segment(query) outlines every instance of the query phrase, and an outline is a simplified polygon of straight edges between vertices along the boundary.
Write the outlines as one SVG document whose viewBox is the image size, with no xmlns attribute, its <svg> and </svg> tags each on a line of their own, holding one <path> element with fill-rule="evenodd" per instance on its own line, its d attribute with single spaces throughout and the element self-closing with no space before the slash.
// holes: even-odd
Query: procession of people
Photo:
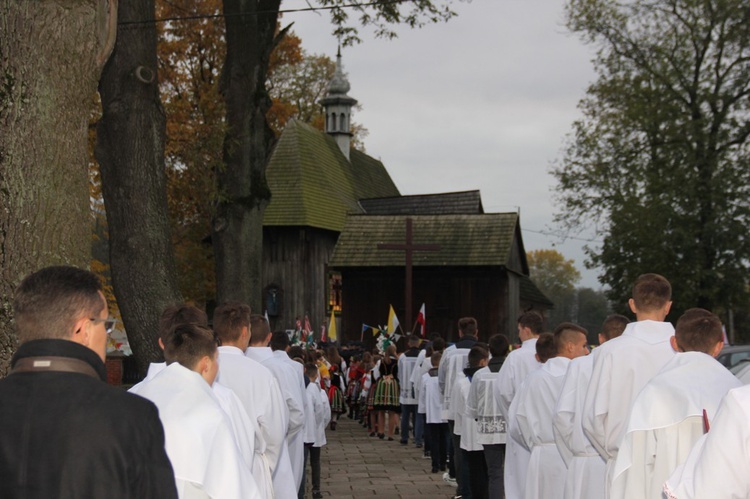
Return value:
<svg viewBox="0 0 750 499">
<path fill-rule="evenodd" d="M 750 498 L 750 478 L 747 474 L 750 390 L 715 359 L 724 345 L 721 321 L 711 311 L 691 307 L 672 325 L 665 321 L 672 304 L 670 283 L 657 273 L 638 276 L 628 304 L 637 321 L 618 315 L 608 316 L 597 333 L 600 344 L 590 354 L 587 330 L 571 322 L 560 323 L 552 332 L 544 332 L 544 317 L 533 310 L 520 314 L 517 323 L 520 346 L 511 350 L 507 335 L 495 334 L 480 342 L 480 326 L 471 315 L 457 320 L 457 341 L 447 346 L 442 335 L 407 335 L 400 353 L 394 340 L 371 352 L 330 346 L 325 350 L 292 346 L 287 332 L 272 332 L 268 320 L 241 303 L 223 303 L 215 309 L 210 325 L 205 312 L 185 303 L 165 308 L 156 334 L 165 362 L 151 364 L 144 380 L 125 391 L 104 384 L 106 338 L 113 325 L 99 279 L 90 272 L 71 267 L 48 267 L 29 276 L 19 285 L 13 305 L 20 346 L 13 359 L 11 374 L 0 382 L 0 497 L 304 498 L 309 488 L 313 498 L 323 498 L 326 484 L 321 481 L 321 452 L 343 416 L 362 425 L 361 438 L 383 440 L 385 445 L 415 446 L 413 459 L 424 459 L 426 473 L 441 474 L 454 499 L 523 499 Z M 117 428 L 102 424 L 117 418 Z"/>
</svg>

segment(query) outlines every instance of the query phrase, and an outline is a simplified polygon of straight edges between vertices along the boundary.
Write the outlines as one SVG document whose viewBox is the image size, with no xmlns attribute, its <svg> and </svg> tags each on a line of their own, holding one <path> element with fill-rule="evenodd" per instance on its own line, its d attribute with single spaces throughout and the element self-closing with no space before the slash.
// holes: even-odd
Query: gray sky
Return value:
<svg viewBox="0 0 750 499">
<path fill-rule="evenodd" d="M 595 243 L 540 234 L 557 230 L 552 221 L 556 209 L 551 198 L 555 180 L 548 172 L 553 161 L 560 156 L 564 139 L 579 114 L 576 105 L 595 76 L 590 61 L 593 51 L 563 27 L 563 0 L 477 0 L 453 3 L 458 16 L 447 23 L 426 26 L 420 30 L 399 29 L 399 38 L 392 40 L 375 39 L 370 32 L 362 32 L 363 44 L 342 50 L 344 68 L 352 85 L 349 95 L 357 99 L 364 108 L 352 118 L 370 131 L 365 143 L 367 153 L 382 160 L 403 195 L 480 189 L 486 212 L 520 211 L 525 250 L 554 248 L 574 261 L 584 277 L 578 285 L 599 288 L 595 272 L 584 269 L 583 245 Z M 294 22 L 294 28 L 306 51 L 335 57 L 337 41 L 332 35 L 327 13 L 309 13 L 287 14 L 281 22 Z M 282 9 L 305 7 L 305 0 L 284 0 Z M 591 232 L 582 237 L 595 238 Z"/>
</svg>

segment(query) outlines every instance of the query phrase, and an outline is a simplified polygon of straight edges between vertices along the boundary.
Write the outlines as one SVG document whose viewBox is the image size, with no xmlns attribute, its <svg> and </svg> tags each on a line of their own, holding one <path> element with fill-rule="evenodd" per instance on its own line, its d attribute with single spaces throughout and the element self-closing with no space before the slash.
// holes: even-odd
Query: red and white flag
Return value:
<svg viewBox="0 0 750 499">
<path fill-rule="evenodd" d="M 416 320 L 421 326 L 421 335 L 424 339 L 425 338 L 426 332 L 425 324 L 426 320 L 425 315 L 425 304 L 423 303 L 421 307 L 417 317 Z"/>
</svg>

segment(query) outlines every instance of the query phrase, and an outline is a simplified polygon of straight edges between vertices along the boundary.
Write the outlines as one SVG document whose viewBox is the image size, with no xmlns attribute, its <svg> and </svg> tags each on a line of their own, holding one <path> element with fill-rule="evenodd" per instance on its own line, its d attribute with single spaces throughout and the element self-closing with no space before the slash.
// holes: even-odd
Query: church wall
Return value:
<svg viewBox="0 0 750 499">
<path fill-rule="evenodd" d="M 328 264 L 339 233 L 307 227 L 265 227 L 263 246 L 263 285 L 265 290 L 272 285 L 278 286 L 281 291 L 281 303 L 279 314 L 275 316 L 269 313 L 269 318 L 272 329 L 277 330 L 294 329 L 296 318 L 304 321 L 304 314 L 308 315 L 312 326 L 317 336 L 326 317 L 326 304 L 328 280 L 326 273 Z"/>
<path fill-rule="evenodd" d="M 413 272 L 413 302 L 412 321 L 414 321 L 422 303 L 426 303 L 427 329 L 428 335 L 434 332 L 439 333 L 450 341 L 458 340 L 457 325 L 458 319 L 465 316 L 473 316 L 478 320 L 481 339 L 485 341 L 494 333 L 513 333 L 507 330 L 506 287 L 508 282 L 505 271 L 501 268 L 430 268 L 414 267 Z M 400 321 L 405 322 L 404 298 L 404 268 L 342 268 L 343 308 L 341 329 L 345 340 L 359 340 L 363 323 L 371 326 L 386 325 L 389 303 L 393 305 Z M 364 340 L 369 347 L 374 345 L 372 331 L 365 331 Z M 410 331 L 414 324 L 402 324 L 403 331 Z"/>
</svg>

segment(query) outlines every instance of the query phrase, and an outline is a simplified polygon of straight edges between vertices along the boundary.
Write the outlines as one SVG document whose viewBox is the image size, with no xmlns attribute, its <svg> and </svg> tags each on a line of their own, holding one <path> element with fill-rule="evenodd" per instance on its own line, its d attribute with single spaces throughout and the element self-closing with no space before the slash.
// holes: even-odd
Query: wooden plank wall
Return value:
<svg viewBox="0 0 750 499">
<path fill-rule="evenodd" d="M 263 278 L 264 287 L 275 283 L 283 290 L 283 302 L 279 317 L 270 317 L 271 326 L 275 330 L 294 329 L 296 316 L 303 320 L 306 313 L 317 336 L 326 316 L 327 282 L 326 268 L 339 233 L 306 227 L 265 227 L 263 249 L 264 253 Z"/>
</svg>

